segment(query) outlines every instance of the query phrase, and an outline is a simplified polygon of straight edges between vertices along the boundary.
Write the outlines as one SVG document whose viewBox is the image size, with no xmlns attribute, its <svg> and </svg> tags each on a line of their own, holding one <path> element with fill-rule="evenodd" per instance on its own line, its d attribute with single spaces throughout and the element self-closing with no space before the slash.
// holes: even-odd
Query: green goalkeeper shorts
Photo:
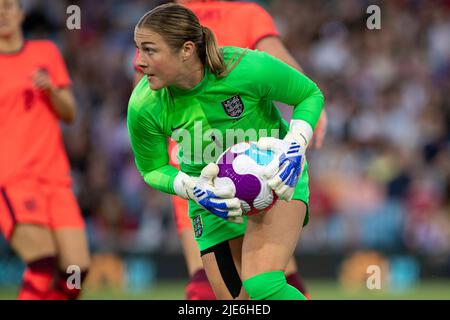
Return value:
<svg viewBox="0 0 450 320">
<path fill-rule="evenodd" d="M 223 242 L 229 240 L 245 235 L 247 216 L 243 217 L 244 222 L 241 224 L 231 222 L 217 216 L 201 207 L 195 201 L 189 200 L 189 214 L 194 232 L 195 238 L 201 251 L 205 250 L 213 246 Z M 301 177 L 296 185 L 292 199 L 303 201 L 307 207 L 307 211 L 303 226 L 307 225 L 309 221 L 309 189 L 308 185 L 309 179 L 307 170 L 308 166 L 305 161 L 305 166 Z"/>
</svg>

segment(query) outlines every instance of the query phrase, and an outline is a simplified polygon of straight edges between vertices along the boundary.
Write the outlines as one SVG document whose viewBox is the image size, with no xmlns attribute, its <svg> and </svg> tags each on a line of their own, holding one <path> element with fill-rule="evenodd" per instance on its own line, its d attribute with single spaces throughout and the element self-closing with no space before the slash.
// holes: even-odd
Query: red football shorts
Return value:
<svg viewBox="0 0 450 320">
<path fill-rule="evenodd" d="M 36 224 L 45 226 L 52 230 L 64 228 L 74 228 L 85 229 L 85 224 L 75 197 L 71 189 L 70 185 L 52 184 L 34 179 L 22 179 L 0 187 L 0 230 L 8 241 L 16 224 Z"/>
</svg>

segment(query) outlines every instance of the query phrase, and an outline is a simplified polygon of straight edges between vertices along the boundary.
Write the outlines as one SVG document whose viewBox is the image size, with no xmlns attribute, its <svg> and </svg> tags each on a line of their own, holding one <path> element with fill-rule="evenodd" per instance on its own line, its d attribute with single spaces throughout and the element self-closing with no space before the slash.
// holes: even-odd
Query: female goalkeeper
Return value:
<svg viewBox="0 0 450 320">
<path fill-rule="evenodd" d="M 305 152 L 322 109 L 324 98 L 316 84 L 295 69 L 265 53 L 232 47 L 218 48 L 212 32 L 207 28 L 200 25 L 195 15 L 188 8 L 175 4 L 167 4 L 158 7 L 144 15 L 135 27 L 135 42 L 139 52 L 137 63 L 146 75 L 136 87 L 130 99 L 128 113 L 128 127 L 137 166 L 147 184 L 161 191 L 189 199 L 189 213 L 206 272 L 218 299 L 246 298 L 257 299 L 306 299 L 297 289 L 287 284 L 283 271 L 296 245 L 302 226 L 308 222 L 308 179 Z M 233 131 L 255 132 L 259 147 L 274 150 L 277 158 L 269 164 L 265 173 L 272 188 L 280 199 L 270 210 L 255 216 L 243 216 L 239 201 L 234 195 L 234 191 L 213 184 L 219 170 L 211 157 L 211 143 L 217 151 L 216 157 L 228 146 L 241 141 L 220 141 Z M 167 137 L 173 137 L 179 145 L 180 171 L 168 164 Z M 272 101 L 279 101 L 294 106 L 293 118 L 289 127 L 283 119 Z M 261 137 L 267 132 L 276 136 L 267 138 Z"/>
</svg>

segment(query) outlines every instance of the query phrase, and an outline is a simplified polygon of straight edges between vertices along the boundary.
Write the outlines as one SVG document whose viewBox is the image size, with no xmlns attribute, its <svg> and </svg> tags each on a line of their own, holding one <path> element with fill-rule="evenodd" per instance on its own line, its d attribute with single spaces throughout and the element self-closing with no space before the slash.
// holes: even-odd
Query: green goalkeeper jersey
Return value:
<svg viewBox="0 0 450 320">
<path fill-rule="evenodd" d="M 206 67 L 203 80 L 190 90 L 169 87 L 154 91 L 150 88 L 146 76 L 141 80 L 133 91 L 129 102 L 127 124 L 137 167 L 147 184 L 163 192 L 174 194 L 173 183 L 179 170 L 169 164 L 168 145 L 168 137 L 172 137 L 179 145 L 178 157 L 181 170 L 191 176 L 199 176 L 202 168 L 208 163 L 216 160 L 223 151 L 237 142 L 256 140 L 263 136 L 274 136 L 282 139 L 288 130 L 288 125 L 273 102 L 278 101 L 295 107 L 291 118 L 305 120 L 314 128 L 319 118 L 324 102 L 323 95 L 315 83 L 297 70 L 264 52 L 233 47 L 222 47 L 225 63 L 234 67 L 225 77 L 218 78 Z M 242 53 L 242 58 L 234 66 L 234 62 Z"/>
</svg>

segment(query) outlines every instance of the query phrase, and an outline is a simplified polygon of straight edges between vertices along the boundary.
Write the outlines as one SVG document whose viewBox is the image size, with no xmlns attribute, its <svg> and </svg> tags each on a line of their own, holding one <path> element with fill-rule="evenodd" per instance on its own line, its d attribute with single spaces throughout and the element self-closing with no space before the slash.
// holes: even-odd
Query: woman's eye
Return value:
<svg viewBox="0 0 450 320">
<path fill-rule="evenodd" d="M 146 48 L 145 47 L 144 52 L 149 53 L 154 53 L 155 51 L 155 50 L 150 48 Z"/>
</svg>

